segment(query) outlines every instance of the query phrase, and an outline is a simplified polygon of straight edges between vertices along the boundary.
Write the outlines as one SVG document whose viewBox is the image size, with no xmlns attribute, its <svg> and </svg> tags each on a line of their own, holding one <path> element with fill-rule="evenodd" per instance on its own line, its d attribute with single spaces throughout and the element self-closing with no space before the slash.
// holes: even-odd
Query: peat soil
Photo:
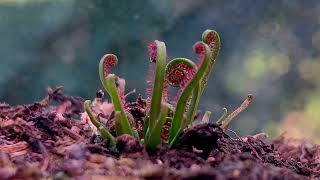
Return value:
<svg viewBox="0 0 320 180">
<path fill-rule="evenodd" d="M 291 180 L 298 179 L 320 179 L 320 146 L 301 140 L 290 140 L 280 137 L 275 140 L 268 140 L 263 133 L 251 136 L 232 138 L 226 134 L 217 126 L 213 124 L 201 124 L 189 129 L 185 130 L 177 147 L 171 149 L 163 147 L 153 154 L 146 153 L 143 147 L 132 137 L 124 135 L 117 138 L 117 144 L 118 152 L 111 151 L 105 147 L 99 136 L 93 136 L 89 125 L 79 120 L 82 112 L 83 99 L 64 95 L 60 88 L 53 90 L 49 89 L 47 97 L 41 101 L 30 105 L 12 106 L 5 104 L 0 104 L 0 179 L 55 179 L 59 180 L 74 179 L 84 180 L 89 179 L 176 179 L 287 179 Z M 138 102 L 130 104 L 132 116 L 141 120 L 139 112 L 144 112 Z M 137 123 L 138 128 L 141 127 L 141 123 Z"/>
</svg>

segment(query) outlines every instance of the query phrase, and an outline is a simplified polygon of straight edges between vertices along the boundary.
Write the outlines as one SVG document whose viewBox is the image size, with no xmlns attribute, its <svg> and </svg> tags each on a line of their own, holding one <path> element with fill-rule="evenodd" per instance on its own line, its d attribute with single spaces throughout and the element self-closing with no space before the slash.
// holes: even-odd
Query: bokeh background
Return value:
<svg viewBox="0 0 320 180">
<path fill-rule="evenodd" d="M 222 39 L 222 47 L 215 70 L 209 82 L 209 86 L 201 102 L 201 109 L 213 111 L 213 119 L 222 115 L 222 108 L 226 107 L 231 111 L 241 104 L 248 93 L 252 93 L 256 98 L 247 111 L 240 115 L 231 127 L 242 135 L 265 131 L 273 137 L 285 131 L 288 136 L 312 138 L 315 142 L 320 142 L 320 109 L 320 0 L 231 0 L 227 1 L 223 0 L 116 0 L 0 0 L 0 101 L 14 105 L 21 104 L 29 104 L 46 96 L 46 86 L 63 86 L 64 93 L 85 98 L 93 98 L 97 90 L 101 88 L 97 72 L 98 61 L 106 53 L 114 53 L 118 55 L 120 62 L 115 72 L 127 80 L 127 92 L 135 88 L 143 95 L 148 64 L 147 45 L 155 39 L 166 41 L 169 57 L 186 57 L 193 58 L 192 47 L 193 43 L 199 40 L 202 32 L 209 27 L 219 32 Z M 135 100 L 136 94 L 130 97 Z"/>
</svg>

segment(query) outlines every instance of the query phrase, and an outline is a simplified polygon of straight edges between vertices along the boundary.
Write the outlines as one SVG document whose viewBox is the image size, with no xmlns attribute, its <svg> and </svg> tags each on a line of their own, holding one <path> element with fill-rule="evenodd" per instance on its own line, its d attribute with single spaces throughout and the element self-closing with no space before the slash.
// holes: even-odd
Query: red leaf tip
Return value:
<svg viewBox="0 0 320 180">
<path fill-rule="evenodd" d="M 105 77 L 106 76 L 109 74 L 110 74 L 110 68 L 117 65 L 118 61 L 117 56 L 113 54 L 107 54 L 105 55 L 104 55 L 102 59 L 103 59 L 103 64 Z"/>
<path fill-rule="evenodd" d="M 247 99 L 250 103 L 254 98 L 255 97 L 251 94 L 248 94 Z"/>
<path fill-rule="evenodd" d="M 117 61 L 117 56 L 113 54 L 107 54 L 103 57 L 104 61 L 104 66 L 112 67 L 116 65 L 117 65 L 118 59 Z"/>
<path fill-rule="evenodd" d="M 154 63 L 156 62 L 157 54 L 157 44 L 155 41 L 148 46 L 148 50 L 150 61 L 150 62 L 154 62 Z"/>
<path fill-rule="evenodd" d="M 206 51 L 206 48 L 204 44 L 199 42 L 194 45 L 194 50 L 196 54 L 200 55 L 204 55 Z"/>
<path fill-rule="evenodd" d="M 214 49 L 217 39 L 217 35 L 212 31 L 211 31 L 207 34 L 206 38 L 206 42 L 212 50 L 213 47 Z"/>
</svg>

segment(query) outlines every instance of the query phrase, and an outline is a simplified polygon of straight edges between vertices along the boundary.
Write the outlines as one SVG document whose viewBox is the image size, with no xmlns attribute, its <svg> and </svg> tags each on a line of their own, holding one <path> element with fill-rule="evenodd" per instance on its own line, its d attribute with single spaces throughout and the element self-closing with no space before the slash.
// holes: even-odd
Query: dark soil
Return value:
<svg viewBox="0 0 320 180">
<path fill-rule="evenodd" d="M 223 132 L 218 126 L 211 124 L 202 124 L 186 130 L 181 137 L 180 143 L 172 150 L 164 146 L 155 153 L 151 154 L 146 153 L 141 145 L 132 137 L 124 135 L 117 138 L 118 153 L 105 148 L 104 144 L 98 136 L 93 136 L 89 125 L 79 121 L 83 103 L 83 99 L 63 95 L 60 89 L 53 90 L 49 89 L 48 97 L 40 102 L 30 105 L 13 107 L 6 104 L 0 104 L 0 179 L 79 179 L 83 180 L 90 179 L 290 179 L 320 179 L 320 147 L 303 141 L 293 140 L 287 140 L 281 137 L 273 141 L 266 139 L 264 134 L 243 137 L 234 139 Z M 133 117 L 137 120 L 136 124 L 138 131 L 142 126 L 141 117 L 145 115 L 143 100 L 138 99 L 136 103 L 131 103 L 128 107 Z"/>
</svg>

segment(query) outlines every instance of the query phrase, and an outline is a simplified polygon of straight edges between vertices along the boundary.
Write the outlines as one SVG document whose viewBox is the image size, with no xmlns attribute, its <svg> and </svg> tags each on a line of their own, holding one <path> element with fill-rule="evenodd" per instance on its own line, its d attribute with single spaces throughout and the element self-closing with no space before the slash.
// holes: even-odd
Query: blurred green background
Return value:
<svg viewBox="0 0 320 180">
<path fill-rule="evenodd" d="M 193 43 L 199 40 L 202 32 L 209 27 L 219 32 L 222 39 L 222 49 L 205 95 L 201 100 L 201 110 L 212 110 L 215 119 L 221 115 L 223 106 L 233 110 L 251 93 L 256 97 L 252 105 L 233 124 L 232 128 L 237 130 L 241 135 L 264 131 L 276 135 L 286 130 L 290 136 L 303 136 L 319 141 L 316 136 L 320 132 L 320 0 L 314 0 L 240 0 L 161 0 L 116 0 L 0 0 L 0 100 L 14 105 L 21 104 L 29 104 L 40 99 L 46 95 L 46 87 L 62 85 L 65 93 L 86 98 L 92 98 L 97 90 L 101 88 L 97 72 L 98 61 L 106 53 L 114 53 L 118 55 L 120 62 L 115 72 L 127 80 L 127 92 L 135 88 L 143 95 L 148 64 L 147 45 L 154 39 L 166 41 L 169 57 L 186 57 L 193 58 L 192 47 Z"/>
</svg>

